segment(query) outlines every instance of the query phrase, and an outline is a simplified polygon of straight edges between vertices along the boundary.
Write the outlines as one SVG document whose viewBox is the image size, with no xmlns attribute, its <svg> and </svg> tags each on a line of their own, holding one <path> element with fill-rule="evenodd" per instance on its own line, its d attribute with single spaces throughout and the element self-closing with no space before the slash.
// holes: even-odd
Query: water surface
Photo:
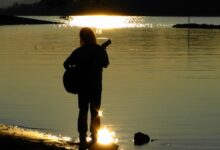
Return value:
<svg viewBox="0 0 220 150">
<path fill-rule="evenodd" d="M 172 149 L 185 150 L 199 150 L 204 149 L 216 150 L 220 148 L 219 139 L 220 141 L 220 121 L 219 117 L 220 113 L 220 95 L 219 91 L 220 87 L 220 30 L 190 29 L 190 40 L 188 35 L 189 31 L 186 29 L 172 29 L 171 25 L 177 23 L 187 22 L 187 18 L 169 18 L 164 17 L 160 18 L 142 17 L 146 24 L 163 24 L 163 26 L 146 26 L 103 29 L 97 35 L 99 43 L 103 42 L 105 38 L 111 38 L 113 43 L 108 49 L 108 53 L 110 58 L 110 65 L 108 69 L 104 70 L 102 106 L 103 113 L 102 124 L 115 131 L 119 141 L 120 148 L 126 150 L 135 150 L 139 149 L 160 150 Z M 56 134 L 78 138 L 76 123 L 78 113 L 77 100 L 77 96 L 66 93 L 63 87 L 62 80 L 64 69 L 62 65 L 67 56 L 79 45 L 78 33 L 81 27 L 73 26 L 33 25 L 22 25 L 18 26 L 0 26 L 0 34 L 0 123 L 19 125 L 32 128 L 36 128 Z M 134 133 L 140 131 L 150 135 L 154 139 L 158 139 L 154 142 L 140 147 L 134 147 L 132 141 Z M 218 17 L 212 20 L 218 22 Z M 205 20 L 200 18 L 200 21 Z"/>
</svg>

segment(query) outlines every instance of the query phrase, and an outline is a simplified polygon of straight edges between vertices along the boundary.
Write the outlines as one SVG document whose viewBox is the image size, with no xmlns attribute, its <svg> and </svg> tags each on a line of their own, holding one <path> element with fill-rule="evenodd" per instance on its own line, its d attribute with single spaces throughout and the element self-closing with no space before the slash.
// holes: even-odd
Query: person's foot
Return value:
<svg viewBox="0 0 220 150">
<path fill-rule="evenodd" d="M 96 134 L 92 134 L 91 137 L 92 140 L 91 140 L 94 145 L 97 141 L 97 135 Z"/>
<path fill-rule="evenodd" d="M 92 147 L 92 146 L 97 142 L 92 140 L 87 143 L 88 148 Z"/>
<path fill-rule="evenodd" d="M 86 139 L 86 134 L 80 134 L 79 138 L 80 140 L 79 146 L 79 150 L 85 150 L 89 147 L 88 146 Z"/>
<path fill-rule="evenodd" d="M 80 142 L 79 149 L 80 150 L 87 150 L 89 148 L 87 144 L 81 144 Z"/>
</svg>

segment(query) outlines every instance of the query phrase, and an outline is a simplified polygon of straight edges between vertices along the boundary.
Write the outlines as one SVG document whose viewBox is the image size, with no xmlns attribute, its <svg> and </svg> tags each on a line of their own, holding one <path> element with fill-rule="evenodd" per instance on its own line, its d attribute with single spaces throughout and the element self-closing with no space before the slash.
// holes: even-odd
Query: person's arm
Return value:
<svg viewBox="0 0 220 150">
<path fill-rule="evenodd" d="M 63 63 L 65 69 L 68 69 L 77 64 L 78 60 L 78 50 L 76 50 L 78 49 L 74 50 L 70 56 L 64 61 L 64 65 Z"/>
<path fill-rule="evenodd" d="M 104 68 L 107 68 L 109 64 L 109 59 L 106 49 L 101 49 L 100 52 L 100 56 L 101 54 L 100 59 L 101 63 Z"/>
</svg>

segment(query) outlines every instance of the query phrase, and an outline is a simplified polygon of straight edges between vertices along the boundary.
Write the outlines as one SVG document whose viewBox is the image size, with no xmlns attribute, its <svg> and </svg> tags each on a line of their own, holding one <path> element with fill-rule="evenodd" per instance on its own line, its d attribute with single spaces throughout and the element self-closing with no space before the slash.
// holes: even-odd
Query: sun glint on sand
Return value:
<svg viewBox="0 0 220 150">
<path fill-rule="evenodd" d="M 57 136 L 47 133 L 46 133 L 31 129 L 27 129 L 16 126 L 0 124 L 0 149 L 4 148 L 5 149 L 9 149 L 36 150 L 77 150 L 78 148 L 78 143 L 73 141 L 70 137 Z M 116 150 L 118 149 L 118 145 L 113 143 L 107 144 L 100 144 L 99 143 L 92 145 L 89 150 Z"/>
<path fill-rule="evenodd" d="M 17 149 L 21 148 L 24 150 L 28 149 L 37 150 L 55 150 L 53 149 L 60 150 L 64 150 L 69 149 L 73 150 L 77 149 L 78 146 L 71 143 L 71 138 L 67 137 L 57 136 L 51 134 L 40 132 L 36 130 L 26 129 L 15 126 L 7 125 L 0 124 L 0 149 L 2 148 L 13 149 Z"/>
</svg>

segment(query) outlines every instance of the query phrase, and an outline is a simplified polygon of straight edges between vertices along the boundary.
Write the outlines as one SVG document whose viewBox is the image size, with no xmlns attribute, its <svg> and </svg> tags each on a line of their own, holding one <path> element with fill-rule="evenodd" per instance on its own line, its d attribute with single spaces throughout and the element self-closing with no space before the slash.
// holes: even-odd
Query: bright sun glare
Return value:
<svg viewBox="0 0 220 150">
<path fill-rule="evenodd" d="M 109 144 L 116 143 L 119 141 L 117 140 L 119 139 L 115 138 L 115 132 L 110 131 L 110 130 L 105 127 L 103 128 L 101 128 L 98 132 L 98 140 L 97 138 L 98 143 L 105 145 Z"/>
<path fill-rule="evenodd" d="M 99 15 L 101 16 L 76 16 L 72 17 L 71 22 L 70 20 L 70 25 L 73 26 L 84 26 L 93 27 L 101 29 L 105 29 L 114 28 L 123 27 L 127 26 L 126 19 L 126 17 L 116 16 L 103 16 Z"/>
<path fill-rule="evenodd" d="M 137 17 L 121 16 L 112 16 L 98 15 L 94 15 L 92 16 L 74 16 L 70 17 L 70 19 L 67 24 L 68 24 L 71 26 L 76 26 L 83 27 L 87 26 L 88 27 L 92 27 L 98 29 L 107 29 L 118 28 L 135 27 L 139 26 L 139 27 L 143 26 L 141 24 L 137 24 L 136 21 L 138 20 Z"/>
<path fill-rule="evenodd" d="M 104 111 L 100 110 L 99 109 L 98 114 L 99 117 L 103 117 L 103 112 Z"/>
</svg>

